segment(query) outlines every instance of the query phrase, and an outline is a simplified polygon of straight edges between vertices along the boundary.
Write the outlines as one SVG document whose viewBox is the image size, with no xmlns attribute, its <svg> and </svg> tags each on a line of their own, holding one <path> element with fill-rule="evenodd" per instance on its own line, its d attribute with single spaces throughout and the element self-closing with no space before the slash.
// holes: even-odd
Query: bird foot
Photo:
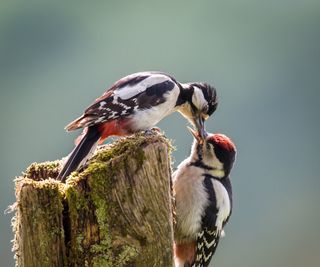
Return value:
<svg viewBox="0 0 320 267">
<path fill-rule="evenodd" d="M 150 136 L 148 135 L 154 135 L 155 131 L 156 132 L 160 133 L 161 131 L 161 129 L 157 127 L 153 127 L 153 128 L 145 130 L 144 133 L 144 135 Z"/>
</svg>

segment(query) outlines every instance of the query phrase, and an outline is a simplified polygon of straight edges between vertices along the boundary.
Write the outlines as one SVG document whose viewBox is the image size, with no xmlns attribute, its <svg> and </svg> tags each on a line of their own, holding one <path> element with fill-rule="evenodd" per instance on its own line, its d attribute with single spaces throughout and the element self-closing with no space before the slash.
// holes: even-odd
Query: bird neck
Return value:
<svg viewBox="0 0 320 267">
<path fill-rule="evenodd" d="M 192 97 L 194 89 L 188 84 L 178 84 L 180 91 L 178 99 L 176 105 L 179 106 L 180 106 L 187 103 L 190 104 L 192 101 Z"/>
</svg>

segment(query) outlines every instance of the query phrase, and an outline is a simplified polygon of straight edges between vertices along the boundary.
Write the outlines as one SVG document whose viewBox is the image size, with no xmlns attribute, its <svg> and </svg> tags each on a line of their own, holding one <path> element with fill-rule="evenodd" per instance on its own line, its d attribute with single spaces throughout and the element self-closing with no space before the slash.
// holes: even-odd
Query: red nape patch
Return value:
<svg viewBox="0 0 320 267">
<path fill-rule="evenodd" d="M 219 133 L 217 134 L 209 135 L 208 140 L 212 141 L 217 144 L 224 148 L 225 149 L 229 151 L 235 151 L 236 149 L 235 145 L 230 138 L 223 134 L 219 134 Z"/>
<path fill-rule="evenodd" d="M 177 258 L 178 261 L 185 264 L 188 263 L 191 265 L 194 261 L 195 259 L 196 247 L 195 242 L 191 242 L 189 243 L 179 244 L 175 244 L 174 248 L 175 258 Z"/>
</svg>

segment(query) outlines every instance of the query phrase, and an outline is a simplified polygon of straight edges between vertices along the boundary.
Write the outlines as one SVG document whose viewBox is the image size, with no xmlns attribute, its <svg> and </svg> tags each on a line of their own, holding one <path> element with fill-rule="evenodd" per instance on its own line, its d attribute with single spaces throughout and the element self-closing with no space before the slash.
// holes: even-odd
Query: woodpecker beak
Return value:
<svg viewBox="0 0 320 267">
<path fill-rule="evenodd" d="M 188 125 L 187 128 L 197 141 L 199 144 L 203 144 L 204 140 L 200 135 L 199 132 L 197 132 L 190 127 Z M 207 136 L 207 133 L 206 134 Z"/>
<path fill-rule="evenodd" d="M 202 140 L 202 141 L 207 137 L 207 133 L 204 128 L 204 120 L 205 120 L 201 114 L 199 114 L 196 116 L 196 120 L 195 118 L 194 122 L 200 137 Z"/>
</svg>

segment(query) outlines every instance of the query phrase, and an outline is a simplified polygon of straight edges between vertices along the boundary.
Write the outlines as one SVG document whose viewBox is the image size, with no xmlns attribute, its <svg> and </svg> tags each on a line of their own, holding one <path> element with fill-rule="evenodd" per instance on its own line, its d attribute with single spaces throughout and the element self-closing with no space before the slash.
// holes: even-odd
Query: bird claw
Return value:
<svg viewBox="0 0 320 267">
<path fill-rule="evenodd" d="M 153 128 L 145 130 L 144 133 L 144 135 L 150 136 L 155 134 L 155 132 L 156 132 L 160 133 L 161 131 L 161 129 L 157 127 L 153 127 Z"/>
</svg>

